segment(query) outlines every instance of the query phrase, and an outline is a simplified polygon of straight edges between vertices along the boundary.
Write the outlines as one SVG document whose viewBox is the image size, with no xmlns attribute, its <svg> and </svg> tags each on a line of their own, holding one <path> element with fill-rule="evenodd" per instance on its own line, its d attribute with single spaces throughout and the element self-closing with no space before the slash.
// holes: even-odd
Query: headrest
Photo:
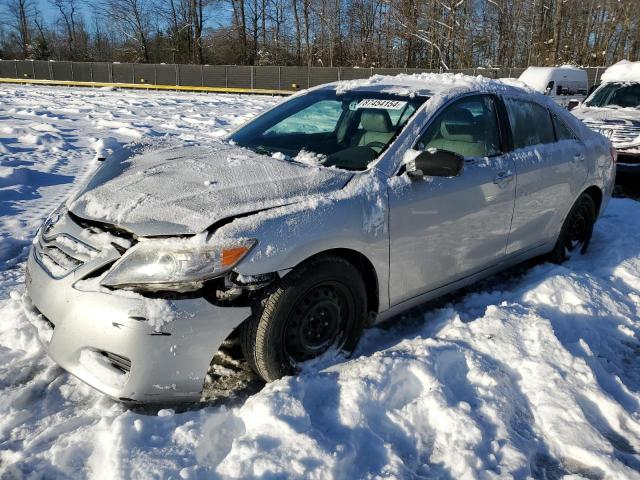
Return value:
<svg viewBox="0 0 640 480">
<path fill-rule="evenodd" d="M 361 113 L 360 122 L 363 130 L 370 132 L 388 133 L 394 131 L 394 129 L 387 111 L 383 109 L 363 109 Z"/>
<path fill-rule="evenodd" d="M 440 127 L 443 138 L 456 139 L 463 141 L 472 138 L 474 130 L 474 117 L 469 110 L 462 108 L 454 108 L 446 112 Z"/>
</svg>

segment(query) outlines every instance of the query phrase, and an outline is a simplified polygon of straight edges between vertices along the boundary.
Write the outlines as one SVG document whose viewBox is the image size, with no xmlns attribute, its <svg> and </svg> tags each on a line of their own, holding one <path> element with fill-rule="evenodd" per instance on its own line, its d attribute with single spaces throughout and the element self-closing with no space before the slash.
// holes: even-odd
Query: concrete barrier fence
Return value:
<svg viewBox="0 0 640 480">
<path fill-rule="evenodd" d="M 115 63 L 24 60 L 0 60 L 0 80 L 12 80 L 22 83 L 50 83 L 66 85 L 90 85 L 99 86 L 115 84 L 133 88 L 154 88 L 188 90 L 277 94 L 288 94 L 298 90 L 334 81 L 368 78 L 377 74 L 394 75 L 402 73 L 441 72 L 437 69 L 330 67 L 209 65 Z M 454 70 L 449 72 L 483 76 L 493 78 L 518 77 L 525 68 L 471 68 Z M 598 82 L 606 67 L 587 67 L 590 86 Z"/>
</svg>

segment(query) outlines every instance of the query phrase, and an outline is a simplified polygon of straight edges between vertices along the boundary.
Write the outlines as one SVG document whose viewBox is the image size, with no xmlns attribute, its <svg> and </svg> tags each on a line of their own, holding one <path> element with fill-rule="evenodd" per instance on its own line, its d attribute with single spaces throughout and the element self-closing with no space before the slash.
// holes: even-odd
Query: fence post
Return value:
<svg viewBox="0 0 640 480">
<path fill-rule="evenodd" d="M 201 75 L 201 86 L 204 86 L 204 68 L 202 64 L 200 65 Z"/>
<path fill-rule="evenodd" d="M 341 81 L 341 71 L 342 67 L 338 67 L 337 75 L 338 77 L 338 81 Z"/>
<path fill-rule="evenodd" d="M 228 66 L 225 66 L 225 87 L 228 88 Z"/>
<path fill-rule="evenodd" d="M 52 68 L 53 63 L 50 61 L 48 62 L 49 78 L 50 80 L 54 80 L 53 67 Z"/>
<path fill-rule="evenodd" d="M 15 77 L 17 80 L 18 76 L 18 71 L 17 64 L 17 60 L 14 60 L 14 65 Z"/>
<path fill-rule="evenodd" d="M 108 63 L 107 62 L 109 83 L 114 83 L 113 80 L 113 65 L 112 63 Z"/>
<path fill-rule="evenodd" d="M 174 64 L 175 72 L 175 85 L 178 86 L 180 85 L 180 81 L 179 66 L 178 64 Z"/>
<path fill-rule="evenodd" d="M 280 90 L 282 89 L 281 78 L 281 66 L 278 66 L 278 89 Z"/>
<path fill-rule="evenodd" d="M 71 77 L 72 82 L 74 79 L 74 75 L 73 62 L 69 62 L 70 63 Z"/>
<path fill-rule="evenodd" d="M 92 62 L 91 61 L 89 65 L 90 81 L 92 82 L 94 81 L 93 72 L 93 67 L 94 63 Z"/>
<path fill-rule="evenodd" d="M 250 74 L 251 88 L 253 91 L 254 87 L 254 66 L 250 66 Z"/>
<path fill-rule="evenodd" d="M 307 66 L 307 89 L 310 88 L 310 80 L 311 70 L 310 72 L 311 67 L 309 66 Z"/>
<path fill-rule="evenodd" d="M 594 79 L 593 85 L 590 86 L 592 86 L 596 85 L 598 81 L 598 79 L 599 67 L 596 67 L 596 71 Z"/>
</svg>

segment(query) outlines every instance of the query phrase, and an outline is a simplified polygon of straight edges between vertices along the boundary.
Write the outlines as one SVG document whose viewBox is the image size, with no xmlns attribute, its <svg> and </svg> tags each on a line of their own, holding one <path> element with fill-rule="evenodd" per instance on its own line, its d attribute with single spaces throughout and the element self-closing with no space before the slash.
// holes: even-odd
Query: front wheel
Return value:
<svg viewBox="0 0 640 480">
<path fill-rule="evenodd" d="M 591 196 L 584 192 L 578 199 L 570 211 L 566 218 L 555 246 L 553 250 L 550 254 L 550 260 L 555 263 L 561 263 L 576 253 L 584 254 L 587 250 L 590 242 L 596 217 L 595 205 Z"/>
<path fill-rule="evenodd" d="M 251 319 L 244 324 L 241 333 L 243 352 L 250 366 L 267 382 L 298 371 L 300 363 L 315 358 L 332 349 L 350 352 L 354 349 L 361 334 L 367 312 L 366 295 L 364 282 L 359 272 L 352 264 L 341 258 L 333 256 L 326 256 L 313 259 L 301 265 L 284 277 L 264 299 Z"/>
</svg>

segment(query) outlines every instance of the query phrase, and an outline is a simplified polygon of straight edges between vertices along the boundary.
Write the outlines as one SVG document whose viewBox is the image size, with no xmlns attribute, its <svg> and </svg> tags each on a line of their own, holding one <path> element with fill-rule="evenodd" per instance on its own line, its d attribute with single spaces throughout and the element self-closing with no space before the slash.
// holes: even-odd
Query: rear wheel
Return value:
<svg viewBox="0 0 640 480">
<path fill-rule="evenodd" d="M 296 372 L 302 362 L 315 358 L 332 349 L 350 352 L 354 349 L 361 334 L 366 316 L 366 292 L 361 275 L 353 265 L 341 258 L 332 255 L 309 260 L 286 275 L 265 298 L 253 317 L 244 324 L 241 333 L 243 353 L 251 367 L 267 382 Z"/>
<path fill-rule="evenodd" d="M 578 199 L 570 211 L 566 218 L 555 246 L 550 255 L 550 260 L 555 263 L 562 263 L 568 258 L 577 253 L 583 254 L 587 251 L 591 238 L 596 217 L 595 205 L 590 195 L 583 193 Z"/>
</svg>

